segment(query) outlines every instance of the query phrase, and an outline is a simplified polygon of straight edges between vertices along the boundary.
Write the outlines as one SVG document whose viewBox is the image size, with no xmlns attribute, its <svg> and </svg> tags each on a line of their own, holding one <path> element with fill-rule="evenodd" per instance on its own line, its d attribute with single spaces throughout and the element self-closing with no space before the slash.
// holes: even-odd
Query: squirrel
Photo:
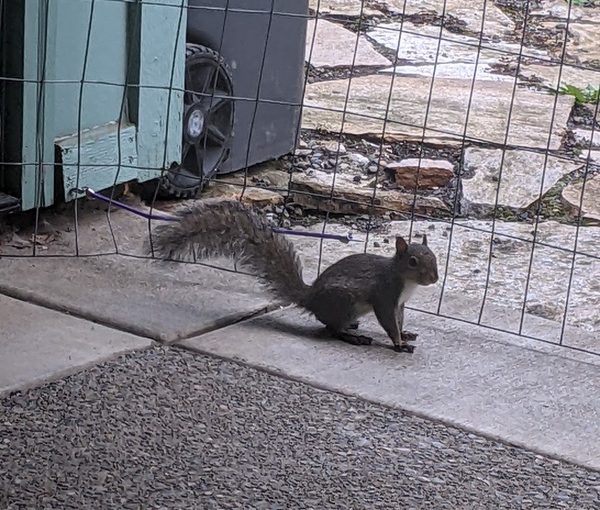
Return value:
<svg viewBox="0 0 600 510">
<path fill-rule="evenodd" d="M 437 259 L 427 245 L 427 236 L 423 236 L 422 243 L 408 244 L 400 235 L 395 239 L 396 253 L 391 257 L 365 253 L 349 255 L 330 266 L 309 286 L 303 281 L 302 265 L 292 243 L 284 235 L 274 232 L 268 219 L 236 200 L 207 199 L 188 206 L 178 214 L 178 220 L 158 226 L 152 237 L 152 249 L 159 258 L 171 260 L 198 259 L 225 256 L 250 269 L 275 296 L 286 302 L 295 304 L 313 314 L 326 328 L 332 337 L 356 345 L 370 345 L 372 338 L 349 332 L 358 328 L 358 318 L 373 310 L 379 323 L 390 338 L 396 351 L 414 352 L 414 345 L 407 343 L 416 339 L 416 334 L 402 331 L 405 304 L 415 287 L 435 284 L 438 280 Z"/>
</svg>

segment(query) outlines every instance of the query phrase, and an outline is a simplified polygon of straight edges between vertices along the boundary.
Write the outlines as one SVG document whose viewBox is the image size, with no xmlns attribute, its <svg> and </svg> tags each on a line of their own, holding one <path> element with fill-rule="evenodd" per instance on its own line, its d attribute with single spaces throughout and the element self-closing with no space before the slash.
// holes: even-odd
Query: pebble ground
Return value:
<svg viewBox="0 0 600 510">
<path fill-rule="evenodd" d="M 129 354 L 64 379 L 30 391 L 13 393 L 0 401 L 0 509 L 7 509 L 316 509 L 443 509 L 566 508 L 579 510 L 600 508 L 600 474 L 384 407 L 319 390 L 229 362 L 214 359 L 175 348 L 160 348 Z"/>
</svg>

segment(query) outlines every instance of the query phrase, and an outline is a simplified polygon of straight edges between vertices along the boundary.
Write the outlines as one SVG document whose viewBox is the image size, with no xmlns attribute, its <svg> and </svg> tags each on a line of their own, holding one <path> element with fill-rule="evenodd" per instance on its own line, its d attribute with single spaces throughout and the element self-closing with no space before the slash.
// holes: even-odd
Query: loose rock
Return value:
<svg viewBox="0 0 600 510">
<path fill-rule="evenodd" d="M 335 154 L 337 153 L 342 154 L 346 154 L 347 150 L 344 144 L 340 142 L 333 140 L 326 142 L 322 144 L 322 147 L 330 153 Z"/>
<path fill-rule="evenodd" d="M 453 164 L 448 161 L 443 160 L 421 159 L 412 158 L 388 164 L 386 169 L 393 172 L 396 184 L 405 188 L 413 189 L 417 187 L 420 189 L 428 189 L 447 186 L 454 175 L 453 168 Z"/>
<path fill-rule="evenodd" d="M 343 174 L 337 174 L 334 181 L 334 175 L 316 170 L 312 176 L 295 176 L 290 187 L 290 195 L 293 201 L 309 209 L 345 214 L 362 214 L 366 213 L 381 214 L 387 214 L 391 210 L 397 212 L 410 213 L 413 207 L 414 195 L 409 193 L 379 189 L 375 191 L 367 184 L 358 185 L 354 178 Z M 430 215 L 449 212 L 447 206 L 439 198 L 418 196 L 414 205 L 416 214 Z M 334 183 L 333 200 L 329 200 Z"/>
<path fill-rule="evenodd" d="M 368 165 L 370 161 L 369 158 L 361 154 L 357 153 L 354 153 L 350 154 L 350 159 L 357 164 L 362 167 Z"/>
<path fill-rule="evenodd" d="M 298 148 L 294 151 L 294 155 L 297 156 L 302 156 L 300 157 L 308 156 L 312 154 L 312 150 L 308 148 Z"/>
<path fill-rule="evenodd" d="M 244 187 L 229 184 L 225 184 L 214 182 L 207 187 L 203 193 L 203 197 L 211 198 L 232 199 L 239 200 L 242 196 L 242 202 L 249 205 L 260 208 L 267 206 L 280 204 L 284 202 L 284 196 L 279 193 L 262 188 L 248 187 L 244 190 Z"/>
</svg>

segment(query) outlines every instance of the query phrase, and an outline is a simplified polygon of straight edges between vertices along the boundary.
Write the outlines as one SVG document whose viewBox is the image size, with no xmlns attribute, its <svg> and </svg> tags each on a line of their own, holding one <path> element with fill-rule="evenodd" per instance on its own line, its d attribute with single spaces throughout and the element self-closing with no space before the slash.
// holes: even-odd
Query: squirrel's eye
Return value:
<svg viewBox="0 0 600 510">
<path fill-rule="evenodd" d="M 417 267 L 418 263 L 418 259 L 416 257 L 412 256 L 411 256 L 408 261 L 408 265 L 411 267 Z"/>
</svg>

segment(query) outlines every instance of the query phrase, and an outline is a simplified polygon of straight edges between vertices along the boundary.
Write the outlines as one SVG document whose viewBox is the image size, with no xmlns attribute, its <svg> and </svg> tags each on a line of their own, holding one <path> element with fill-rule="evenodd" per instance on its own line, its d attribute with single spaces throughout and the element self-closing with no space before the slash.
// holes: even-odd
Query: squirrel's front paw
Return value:
<svg viewBox="0 0 600 510">
<path fill-rule="evenodd" d="M 416 346 L 404 343 L 403 344 L 397 345 L 394 346 L 394 350 L 397 352 L 404 352 L 413 353 Z"/>
</svg>

